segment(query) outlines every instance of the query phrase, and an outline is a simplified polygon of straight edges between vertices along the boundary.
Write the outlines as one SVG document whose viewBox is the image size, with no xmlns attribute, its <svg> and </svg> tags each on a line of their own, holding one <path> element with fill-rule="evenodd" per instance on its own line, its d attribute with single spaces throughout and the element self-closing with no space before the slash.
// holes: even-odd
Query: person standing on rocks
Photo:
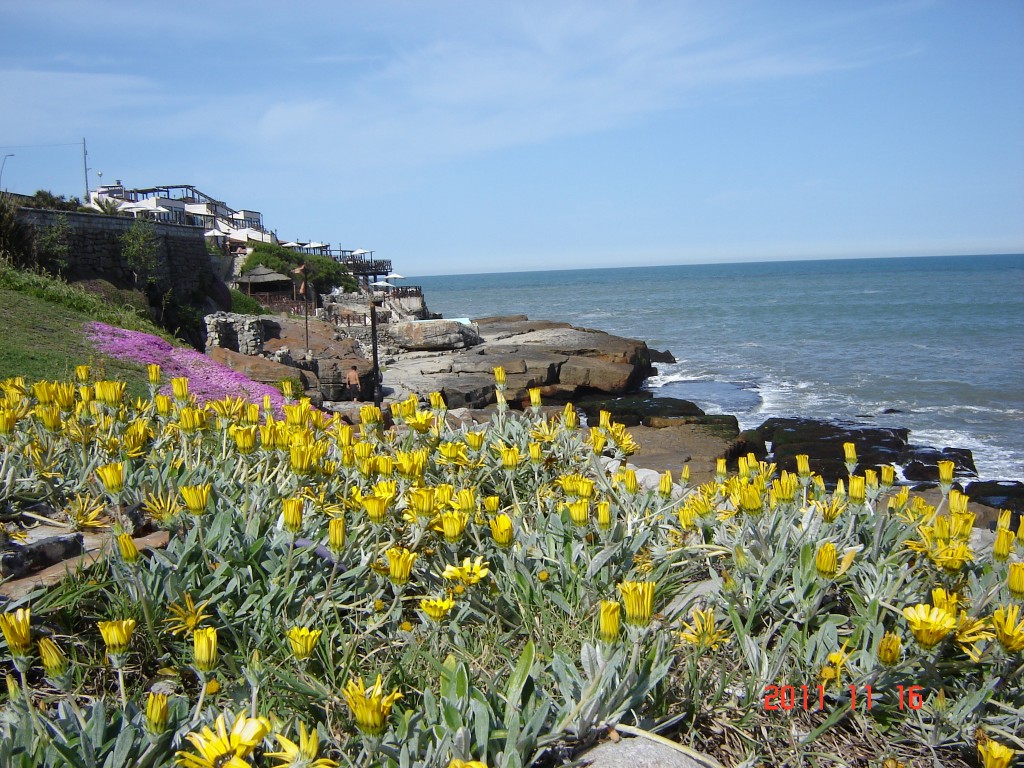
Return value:
<svg viewBox="0 0 1024 768">
<path fill-rule="evenodd" d="M 358 400 L 361 393 L 361 385 L 357 367 L 354 364 L 346 374 L 345 383 L 352 401 L 354 402 Z"/>
</svg>

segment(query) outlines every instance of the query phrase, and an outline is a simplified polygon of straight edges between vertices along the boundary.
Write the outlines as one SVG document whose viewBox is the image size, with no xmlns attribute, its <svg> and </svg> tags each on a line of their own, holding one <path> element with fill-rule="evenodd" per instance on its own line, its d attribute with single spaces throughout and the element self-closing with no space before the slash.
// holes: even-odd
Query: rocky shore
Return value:
<svg viewBox="0 0 1024 768">
<path fill-rule="evenodd" d="M 641 448 L 634 460 L 640 467 L 677 472 L 687 463 L 695 483 L 713 478 L 717 458 L 726 457 L 734 469 L 736 458 L 749 453 L 794 472 L 797 454 L 808 454 L 812 469 L 831 483 L 847 475 L 842 444 L 855 443 L 859 461 L 857 473 L 889 463 L 898 467 L 902 480 L 922 490 L 937 483 L 939 461 L 953 461 L 956 481 L 974 502 L 987 508 L 1024 512 L 1024 483 L 979 479 L 970 450 L 951 446 L 938 447 L 915 444 L 908 430 L 841 421 L 827 421 L 797 417 L 769 419 L 755 429 L 740 431 L 736 416 L 707 414 L 690 401 L 654 397 L 639 390 L 647 377 L 655 373 L 655 362 L 672 362 L 672 354 L 649 349 L 644 341 L 619 337 L 601 331 L 518 315 L 476 319 L 472 321 L 399 319 L 378 325 L 379 358 L 382 372 L 383 405 L 438 391 L 458 419 L 485 421 L 488 414 L 474 413 L 495 403 L 493 368 L 503 366 L 507 375 L 506 395 L 512 408 L 525 406 L 530 388 L 539 388 L 546 405 L 572 404 L 595 421 L 601 409 L 610 411 L 614 419 L 629 426 Z M 307 325 L 303 319 L 283 316 L 250 316 L 219 313 L 207 317 L 208 355 L 259 382 L 274 383 L 291 378 L 317 404 L 355 420 L 361 403 L 345 398 L 344 374 L 355 365 L 362 383 L 362 401 L 373 400 L 370 326 L 310 318 Z M 994 522 L 994 512 L 981 514 L 983 528 Z"/>
</svg>

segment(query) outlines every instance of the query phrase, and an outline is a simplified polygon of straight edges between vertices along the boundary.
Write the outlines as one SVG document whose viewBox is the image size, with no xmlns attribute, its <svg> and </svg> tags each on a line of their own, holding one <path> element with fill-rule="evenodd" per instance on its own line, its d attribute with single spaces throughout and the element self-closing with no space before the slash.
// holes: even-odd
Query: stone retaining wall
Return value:
<svg viewBox="0 0 1024 768">
<path fill-rule="evenodd" d="M 39 230 L 54 226 L 62 215 L 70 231 L 69 275 L 80 278 L 100 277 L 116 284 L 132 283 L 133 275 L 122 255 L 121 237 L 136 220 L 126 217 L 22 208 L 17 213 L 18 218 Z M 201 227 L 154 222 L 153 226 L 158 242 L 157 265 L 152 276 L 163 293 L 170 287 L 179 300 L 195 299 L 207 294 L 216 280 Z"/>
</svg>

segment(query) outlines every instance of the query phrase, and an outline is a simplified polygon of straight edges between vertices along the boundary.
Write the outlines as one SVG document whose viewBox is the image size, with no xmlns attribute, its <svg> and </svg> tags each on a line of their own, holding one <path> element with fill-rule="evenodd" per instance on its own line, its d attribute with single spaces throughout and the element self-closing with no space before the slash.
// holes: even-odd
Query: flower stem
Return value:
<svg viewBox="0 0 1024 768">
<path fill-rule="evenodd" d="M 206 674 L 197 670 L 197 674 L 200 682 L 200 692 L 195 711 L 192 720 L 193 723 L 198 723 L 201 715 L 206 696 L 207 686 Z"/>
<path fill-rule="evenodd" d="M 127 699 L 124 680 L 123 666 L 118 666 L 117 671 L 119 692 L 123 711 L 127 709 Z"/>
</svg>

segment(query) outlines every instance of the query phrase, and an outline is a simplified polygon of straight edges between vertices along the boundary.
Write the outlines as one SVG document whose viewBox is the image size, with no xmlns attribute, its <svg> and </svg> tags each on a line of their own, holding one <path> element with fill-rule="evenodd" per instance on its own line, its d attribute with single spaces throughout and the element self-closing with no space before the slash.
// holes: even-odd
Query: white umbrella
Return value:
<svg viewBox="0 0 1024 768">
<path fill-rule="evenodd" d="M 325 244 L 318 242 L 312 242 L 307 245 L 308 248 L 313 248 L 313 249 L 326 247 L 325 246 Z"/>
<path fill-rule="evenodd" d="M 294 248 L 301 247 L 299 243 L 295 242 L 288 242 L 281 244 L 282 247 L 289 248 Z"/>
<path fill-rule="evenodd" d="M 370 283 L 371 286 L 377 286 L 382 287 L 395 288 L 396 286 L 386 281 L 375 281 Z"/>
<path fill-rule="evenodd" d="M 405 279 L 405 277 L 397 273 L 393 272 L 386 275 L 386 279 Z"/>
<path fill-rule="evenodd" d="M 353 256 L 364 255 L 370 252 L 368 251 L 360 248 L 353 251 L 352 250 L 352 254 Z"/>
<path fill-rule="evenodd" d="M 205 232 L 203 236 L 210 237 L 223 237 L 227 235 L 227 233 L 221 231 L 216 229 L 210 229 Z"/>
</svg>

